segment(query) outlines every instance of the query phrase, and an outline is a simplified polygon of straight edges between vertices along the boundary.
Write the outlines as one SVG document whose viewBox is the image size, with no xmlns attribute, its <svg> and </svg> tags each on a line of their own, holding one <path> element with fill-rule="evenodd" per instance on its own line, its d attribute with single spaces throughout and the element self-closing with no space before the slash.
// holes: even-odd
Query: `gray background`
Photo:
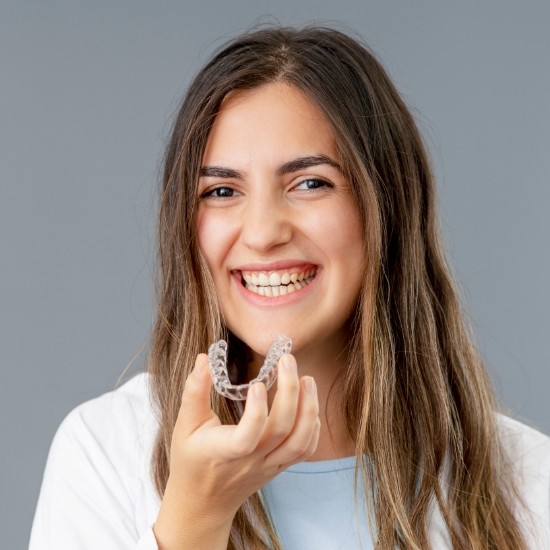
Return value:
<svg viewBox="0 0 550 550">
<path fill-rule="evenodd" d="M 164 142 L 176 104 L 191 76 L 215 47 L 261 18 L 293 25 L 314 21 L 339 22 L 361 34 L 379 54 L 427 134 L 439 179 L 442 225 L 451 258 L 461 283 L 477 339 L 500 395 L 515 413 L 550 433 L 549 381 L 550 255 L 548 248 L 550 195 L 548 158 L 550 151 L 550 4 L 546 2 L 431 2 L 357 1 L 108 2 L 1 2 L 0 7 L 0 306 L 1 537 L 3 549 L 25 548 L 50 441 L 59 422 L 77 404 L 114 387 L 121 372 L 137 353 L 131 372 L 143 368 L 143 352 L 153 316 L 151 282 L 154 257 L 155 186 Z"/>
</svg>

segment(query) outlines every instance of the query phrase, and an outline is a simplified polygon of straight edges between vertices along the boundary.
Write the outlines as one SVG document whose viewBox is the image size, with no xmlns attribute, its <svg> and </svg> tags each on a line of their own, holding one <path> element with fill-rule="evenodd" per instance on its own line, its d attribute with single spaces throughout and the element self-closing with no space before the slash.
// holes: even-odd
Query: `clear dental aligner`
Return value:
<svg viewBox="0 0 550 550">
<path fill-rule="evenodd" d="M 277 377 L 277 363 L 282 355 L 290 353 L 292 344 L 291 338 L 284 336 L 278 336 L 274 341 L 270 347 L 263 365 L 261 368 L 257 377 L 248 383 L 244 384 L 236 385 L 231 384 L 228 374 L 227 365 L 227 351 L 228 345 L 226 341 L 221 340 L 213 344 L 209 347 L 208 356 L 209 365 L 215 390 L 220 394 L 232 400 L 245 400 L 247 396 L 248 390 L 252 385 L 258 382 L 263 382 L 268 390 L 272 386 Z"/>
</svg>

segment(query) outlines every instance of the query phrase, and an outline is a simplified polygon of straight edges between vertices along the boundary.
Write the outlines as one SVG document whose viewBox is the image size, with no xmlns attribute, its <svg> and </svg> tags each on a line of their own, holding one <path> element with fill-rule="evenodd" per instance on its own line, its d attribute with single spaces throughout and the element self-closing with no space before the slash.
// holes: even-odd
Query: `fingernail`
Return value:
<svg viewBox="0 0 550 550">
<path fill-rule="evenodd" d="M 294 359 L 289 355 L 283 355 L 281 359 L 281 363 L 284 369 L 288 371 L 295 371 L 296 369 L 296 363 Z"/>
<path fill-rule="evenodd" d="M 260 401 L 265 399 L 266 395 L 266 390 L 264 384 L 260 383 L 255 383 L 252 388 L 253 394 L 255 398 L 256 399 Z"/>
<path fill-rule="evenodd" d="M 202 379 L 205 377 L 206 368 L 205 367 L 205 362 L 199 358 L 198 358 L 196 362 L 195 367 L 193 370 L 193 373 L 197 378 Z"/>
<path fill-rule="evenodd" d="M 310 376 L 304 378 L 305 389 L 307 393 L 311 395 L 315 395 L 316 391 L 316 385 L 315 381 L 312 376 L 311 378 Z"/>
</svg>

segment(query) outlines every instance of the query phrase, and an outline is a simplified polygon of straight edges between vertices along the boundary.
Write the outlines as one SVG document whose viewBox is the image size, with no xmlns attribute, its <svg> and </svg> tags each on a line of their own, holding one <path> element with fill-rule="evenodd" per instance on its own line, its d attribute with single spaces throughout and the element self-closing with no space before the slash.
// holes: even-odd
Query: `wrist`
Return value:
<svg viewBox="0 0 550 550">
<path fill-rule="evenodd" d="M 193 497 L 187 499 L 181 496 L 189 493 L 175 490 L 168 482 L 153 530 L 159 550 L 226 550 L 233 520 L 235 513 L 218 513 L 214 506 L 200 506 Z"/>
</svg>

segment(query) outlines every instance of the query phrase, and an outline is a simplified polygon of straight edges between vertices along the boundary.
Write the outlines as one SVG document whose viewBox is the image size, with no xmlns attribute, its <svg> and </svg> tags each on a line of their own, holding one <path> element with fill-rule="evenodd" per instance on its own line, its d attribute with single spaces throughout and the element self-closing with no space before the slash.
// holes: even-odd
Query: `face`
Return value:
<svg viewBox="0 0 550 550">
<path fill-rule="evenodd" d="M 225 322 L 229 329 L 258 354 L 265 355 L 275 336 L 285 334 L 293 339 L 293 352 L 328 343 L 335 347 L 344 345 L 346 323 L 356 303 L 361 286 L 365 261 L 358 213 L 347 181 L 341 171 L 332 127 L 323 112 L 300 92 L 285 84 L 275 82 L 250 91 L 235 91 L 225 99 L 213 125 L 204 155 L 199 184 L 198 232 L 199 246 L 212 274 Z"/>
</svg>

